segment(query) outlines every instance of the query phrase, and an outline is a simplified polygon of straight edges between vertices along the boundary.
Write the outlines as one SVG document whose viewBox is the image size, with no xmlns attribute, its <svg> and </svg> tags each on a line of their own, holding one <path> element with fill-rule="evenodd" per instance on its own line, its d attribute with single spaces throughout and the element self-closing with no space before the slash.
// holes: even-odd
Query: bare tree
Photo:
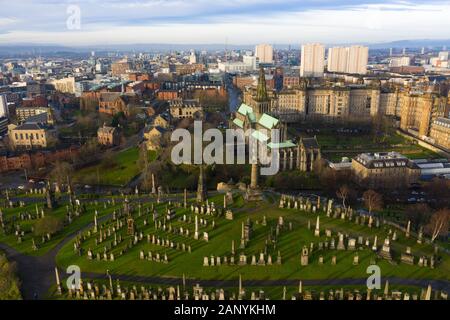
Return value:
<svg viewBox="0 0 450 320">
<path fill-rule="evenodd" d="M 54 181 L 60 186 L 67 182 L 67 178 L 71 178 L 73 174 L 74 170 L 72 165 L 67 162 L 61 161 L 57 161 L 54 166 L 54 167 L 50 173 L 50 179 Z"/>
<path fill-rule="evenodd" d="M 450 215 L 450 210 L 446 208 L 437 211 L 433 214 L 428 225 L 426 227 L 426 231 L 428 231 L 431 237 L 431 241 L 434 242 L 435 239 L 440 235 L 446 235 L 448 234 Z"/>
<path fill-rule="evenodd" d="M 363 194 L 363 198 L 365 205 L 369 212 L 369 215 L 374 210 L 378 210 L 382 209 L 383 205 L 383 202 L 382 195 L 373 190 L 368 190 Z"/>
<path fill-rule="evenodd" d="M 347 209 L 347 202 L 349 199 L 354 193 L 354 191 L 347 185 L 345 184 L 341 186 L 336 192 L 337 197 L 342 200 L 342 204 L 345 210 Z"/>
</svg>

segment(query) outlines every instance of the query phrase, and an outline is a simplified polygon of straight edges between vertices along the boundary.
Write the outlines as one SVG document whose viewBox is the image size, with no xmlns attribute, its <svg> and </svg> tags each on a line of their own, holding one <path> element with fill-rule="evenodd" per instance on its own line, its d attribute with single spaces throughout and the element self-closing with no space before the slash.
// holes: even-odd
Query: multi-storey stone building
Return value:
<svg viewBox="0 0 450 320">
<path fill-rule="evenodd" d="M 352 160 L 352 175 L 356 183 L 367 188 L 381 188 L 385 189 L 394 188 L 405 188 L 418 181 L 420 174 L 420 168 L 413 162 L 404 156 L 396 152 L 390 152 L 388 153 L 364 153 L 359 155 Z"/>
<path fill-rule="evenodd" d="M 19 123 L 23 123 L 24 122 L 31 117 L 38 116 L 36 115 L 46 114 L 47 116 L 47 123 L 52 124 L 53 124 L 53 117 L 52 115 L 53 113 L 50 107 L 20 107 L 16 109 L 16 116 Z"/>
<path fill-rule="evenodd" d="M 129 93 L 123 94 L 119 92 L 101 92 L 98 99 L 99 109 L 98 109 L 100 113 L 105 113 L 111 115 L 118 114 L 116 113 L 122 112 L 126 115 L 128 115 L 130 106 L 138 103 L 137 96 L 133 93 Z"/>
<path fill-rule="evenodd" d="M 437 118 L 437 119 L 433 121 L 432 126 L 431 124 L 430 136 L 434 141 L 434 143 L 448 150 L 450 150 L 450 119 L 446 118 Z"/>
<path fill-rule="evenodd" d="M 14 125 L 10 125 L 8 129 L 8 134 L 11 145 L 15 149 L 38 149 L 45 148 L 49 146 L 50 139 L 55 136 L 55 132 L 49 127 L 40 123 L 25 123 L 18 126 Z"/>
<path fill-rule="evenodd" d="M 447 97 L 443 97 L 434 92 L 428 92 L 414 91 L 410 90 L 409 92 L 404 92 L 400 99 L 401 106 L 400 119 L 400 127 L 404 130 L 411 130 L 416 131 L 419 137 L 425 136 L 429 136 L 432 122 L 437 118 L 444 116 L 447 108 Z"/>
<path fill-rule="evenodd" d="M 111 127 L 104 125 L 104 126 L 99 128 L 97 132 L 97 136 L 98 142 L 100 145 L 109 146 L 116 146 L 120 144 L 120 140 L 121 136 L 119 128 Z"/>
<path fill-rule="evenodd" d="M 192 100 L 194 99 L 188 100 L 178 99 L 169 101 L 171 118 L 175 119 L 194 118 L 201 118 L 203 115 L 203 109 L 198 100 Z"/>
<path fill-rule="evenodd" d="M 431 125 L 436 118 L 445 116 L 450 110 L 450 98 L 443 96 L 434 87 L 418 90 L 414 90 L 408 87 L 403 87 L 392 84 L 381 85 L 379 81 L 373 81 L 369 84 L 344 84 L 327 81 L 317 84 L 311 84 L 306 78 L 300 78 L 299 85 L 293 87 L 285 88 L 278 92 L 272 90 L 267 92 L 270 101 L 262 111 L 277 117 L 284 122 L 296 122 L 306 120 L 317 119 L 330 121 L 349 120 L 370 121 L 373 116 L 384 115 L 400 118 L 400 128 L 405 131 L 416 131 L 418 136 L 429 136 Z M 256 95 L 256 87 L 244 87 L 243 102 L 253 107 Z"/>
<path fill-rule="evenodd" d="M 378 113 L 380 101 L 380 90 L 378 86 L 355 85 L 348 85 L 348 86 L 332 84 L 316 85 L 308 85 L 307 80 L 303 78 L 298 87 L 290 89 L 284 89 L 279 92 L 272 91 L 268 93 L 271 100 L 265 112 L 275 115 L 285 122 L 293 122 L 310 119 L 323 119 L 333 121 L 333 120 L 355 118 L 363 120 L 369 120 L 372 116 Z M 254 88 L 247 88 L 243 95 L 243 99 L 246 104 L 252 105 L 256 95 Z"/>
</svg>

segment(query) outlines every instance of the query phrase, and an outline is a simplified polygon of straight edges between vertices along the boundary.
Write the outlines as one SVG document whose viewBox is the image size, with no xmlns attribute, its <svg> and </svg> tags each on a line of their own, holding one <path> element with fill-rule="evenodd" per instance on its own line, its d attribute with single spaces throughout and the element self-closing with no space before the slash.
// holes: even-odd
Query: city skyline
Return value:
<svg viewBox="0 0 450 320">
<path fill-rule="evenodd" d="M 14 3 L 2 1 L 2 10 L 5 14 L 0 20 L 0 45 L 21 43 L 70 45 L 75 46 L 92 45 L 149 43 L 176 44 L 196 43 L 201 44 L 229 43 L 237 45 L 263 43 L 273 44 L 318 42 L 335 44 L 372 43 L 414 39 L 450 39 L 450 23 L 447 18 L 450 13 L 450 1 L 430 1 L 425 4 L 420 1 L 386 1 L 378 0 L 352 1 L 298 1 L 284 0 L 275 5 L 265 0 L 239 1 L 217 1 L 212 5 L 206 5 L 205 0 L 185 1 L 172 0 L 164 1 L 135 1 L 131 3 L 123 3 L 115 0 L 65 1 L 22 1 Z M 80 10 L 80 25 L 68 30 L 67 22 L 74 13 L 72 5 Z"/>
</svg>

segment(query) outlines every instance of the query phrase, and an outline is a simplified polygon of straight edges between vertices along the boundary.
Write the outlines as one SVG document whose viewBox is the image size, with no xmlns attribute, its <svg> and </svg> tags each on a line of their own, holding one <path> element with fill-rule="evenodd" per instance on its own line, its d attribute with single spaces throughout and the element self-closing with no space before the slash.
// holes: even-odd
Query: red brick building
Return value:
<svg viewBox="0 0 450 320">
<path fill-rule="evenodd" d="M 147 73 L 140 73 L 134 72 L 132 73 L 128 73 L 128 80 L 131 81 L 149 81 L 152 79 L 152 75 Z"/>
<path fill-rule="evenodd" d="M 79 150 L 77 146 L 72 146 L 67 148 L 49 151 L 26 152 L 19 154 L 0 154 L 0 172 L 4 172 L 16 170 L 31 169 L 37 169 L 53 163 L 59 160 L 62 161 L 68 161 L 72 159 L 77 156 Z"/>
<path fill-rule="evenodd" d="M 283 78 L 283 87 L 286 88 L 299 86 L 300 82 L 300 77 L 298 76 L 286 76 L 286 74 Z"/>
<path fill-rule="evenodd" d="M 158 100 L 173 100 L 177 99 L 181 97 L 181 93 L 177 90 L 161 90 L 157 91 L 157 96 L 156 96 Z"/>
<path fill-rule="evenodd" d="M 122 112 L 127 115 L 129 110 L 128 107 L 130 103 L 136 102 L 136 96 L 132 94 L 125 94 L 109 92 L 107 93 L 102 93 L 99 98 L 99 112 L 107 114 L 112 115 Z"/>
<path fill-rule="evenodd" d="M 238 88 L 242 90 L 242 89 L 247 86 L 251 86 L 256 83 L 256 79 L 250 76 L 235 76 L 233 80 L 233 84 Z"/>
</svg>

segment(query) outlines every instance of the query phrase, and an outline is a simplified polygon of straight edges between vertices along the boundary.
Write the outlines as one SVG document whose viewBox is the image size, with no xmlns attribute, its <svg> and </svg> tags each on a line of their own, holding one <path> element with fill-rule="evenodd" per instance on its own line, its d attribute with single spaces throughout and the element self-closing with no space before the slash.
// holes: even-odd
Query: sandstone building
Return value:
<svg viewBox="0 0 450 320">
<path fill-rule="evenodd" d="M 396 152 L 390 152 L 388 153 L 364 153 L 359 155 L 352 160 L 352 175 L 356 183 L 357 183 L 366 188 L 381 188 L 385 189 L 396 188 L 406 188 L 420 179 L 420 168 L 413 162 L 404 156 Z"/>
<path fill-rule="evenodd" d="M 104 125 L 104 126 L 98 129 L 97 134 L 98 142 L 100 145 L 109 146 L 116 146 L 120 144 L 120 140 L 121 136 L 119 128 L 111 127 Z"/>
</svg>

